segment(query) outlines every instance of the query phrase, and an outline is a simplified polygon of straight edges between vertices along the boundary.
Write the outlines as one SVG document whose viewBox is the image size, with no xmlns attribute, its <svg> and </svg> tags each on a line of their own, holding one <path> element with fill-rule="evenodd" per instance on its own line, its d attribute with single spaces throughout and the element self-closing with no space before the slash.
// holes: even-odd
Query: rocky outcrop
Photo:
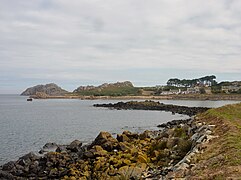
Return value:
<svg viewBox="0 0 241 180">
<path fill-rule="evenodd" d="M 69 92 L 65 90 L 53 83 L 49 83 L 51 84 L 41 85 L 39 85 L 28 88 L 23 92 L 22 91 L 21 95 L 28 96 L 33 96 L 31 95 L 38 96 L 42 96 L 40 97 L 45 96 L 43 97 L 52 96 L 59 96 L 64 95 Z"/>
<path fill-rule="evenodd" d="M 45 99 L 50 97 L 50 96 L 43 92 L 36 92 L 36 94 L 34 95 L 30 95 L 30 98 L 41 99 Z"/>
<path fill-rule="evenodd" d="M 146 101 L 138 102 L 139 101 L 120 102 L 112 104 L 113 103 L 105 104 L 95 104 L 92 106 L 99 107 L 103 107 L 112 108 L 120 110 L 122 109 L 127 110 L 127 109 L 142 110 L 149 110 L 168 111 L 173 113 L 173 114 L 177 113 L 179 114 L 183 114 L 191 116 L 198 114 L 196 113 L 201 113 L 206 111 L 211 108 L 201 107 L 193 107 L 181 106 L 169 104 L 164 104 L 159 102 L 147 100 Z"/>
<path fill-rule="evenodd" d="M 195 154 L 202 153 L 205 143 L 208 143 L 211 139 L 216 138 L 212 134 L 213 125 L 207 125 L 199 122 L 193 118 L 171 122 L 162 125 L 161 131 L 145 131 L 140 134 L 133 133 L 126 131 L 114 138 L 109 132 L 101 132 L 92 143 L 88 145 L 83 145 L 78 139 L 67 145 L 58 145 L 54 143 L 48 143 L 42 148 L 46 153 L 40 156 L 30 153 L 20 158 L 16 161 L 7 163 L 0 167 L 0 179 L 77 179 L 167 179 L 184 178 L 188 176 L 191 168 L 195 165 L 191 161 Z M 54 152 L 46 152 L 51 150 Z"/>
<path fill-rule="evenodd" d="M 105 83 L 99 86 L 81 86 L 74 90 L 73 92 L 76 93 L 84 91 L 88 91 L 92 90 L 101 91 L 105 89 L 112 88 L 130 87 L 134 87 L 132 83 L 129 81 L 123 81 L 125 82 L 109 83 Z"/>
<path fill-rule="evenodd" d="M 220 136 L 215 136 L 213 133 L 215 126 L 216 125 L 207 125 L 207 124 L 196 121 L 195 123 L 192 123 L 192 127 L 190 130 L 192 131 L 192 135 L 190 140 L 192 141 L 192 146 L 191 148 L 182 159 L 182 160 L 173 166 L 168 168 L 169 172 L 165 175 L 165 179 L 179 179 L 184 178 L 189 179 L 192 175 L 193 168 L 195 168 L 196 164 L 194 163 L 196 158 L 201 155 L 202 156 L 210 141 L 219 137 Z"/>
</svg>

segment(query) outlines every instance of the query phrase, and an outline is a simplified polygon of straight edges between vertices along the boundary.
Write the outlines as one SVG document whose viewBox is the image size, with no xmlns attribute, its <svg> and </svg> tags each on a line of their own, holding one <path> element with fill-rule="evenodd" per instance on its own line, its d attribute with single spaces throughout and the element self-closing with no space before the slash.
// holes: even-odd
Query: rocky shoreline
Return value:
<svg viewBox="0 0 241 180">
<path fill-rule="evenodd" d="M 100 104 L 95 104 L 92 106 L 97 107 L 102 107 L 111 108 L 119 110 L 148 110 L 163 111 L 172 112 L 173 114 L 177 113 L 180 114 L 184 114 L 190 116 L 196 115 L 197 113 L 201 113 L 206 111 L 211 108 L 203 107 L 193 107 L 181 106 L 169 104 L 164 104 L 159 102 L 148 100 L 144 101 L 136 101 L 120 102 L 116 103 Z"/>
<path fill-rule="evenodd" d="M 161 129 L 158 131 L 145 131 L 140 134 L 132 133 L 126 130 L 122 134 L 118 134 L 116 138 L 112 137 L 110 133 L 106 132 L 101 132 L 91 144 L 83 145 L 78 139 L 67 145 L 58 145 L 54 143 L 47 143 L 40 152 L 43 155 L 38 155 L 30 153 L 20 158 L 16 161 L 9 162 L 0 167 L 0 179 L 90 179 L 161 179 L 182 178 L 190 176 L 190 169 L 196 165 L 191 163 L 191 159 L 197 154 L 202 153 L 206 143 L 213 138 L 212 133 L 212 129 L 215 125 L 206 125 L 193 118 L 183 120 L 177 120 L 160 125 Z"/>
<path fill-rule="evenodd" d="M 66 95 L 50 96 L 45 94 L 37 93 L 36 95 L 32 95 L 30 96 L 31 98 L 40 99 L 71 99 L 90 100 L 99 100 L 97 99 L 103 100 L 101 99 L 107 100 L 105 99 L 112 100 L 131 100 L 135 99 L 140 100 L 147 100 L 145 99 L 154 100 L 193 100 L 206 101 L 204 100 L 218 101 L 222 100 L 229 101 L 227 100 L 234 101 L 241 101 L 241 95 L 225 94 L 208 94 L 186 95 L 167 95 L 151 96 L 153 95 L 147 96 L 84 96 L 80 95 L 80 96 L 75 95 L 71 95 L 67 94 Z"/>
</svg>

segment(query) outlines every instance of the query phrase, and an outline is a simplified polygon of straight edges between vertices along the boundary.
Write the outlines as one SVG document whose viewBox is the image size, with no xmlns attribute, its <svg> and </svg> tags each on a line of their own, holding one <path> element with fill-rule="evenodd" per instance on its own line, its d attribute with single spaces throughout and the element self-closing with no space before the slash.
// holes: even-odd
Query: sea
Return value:
<svg viewBox="0 0 241 180">
<path fill-rule="evenodd" d="M 90 100 L 68 99 L 48 99 L 34 100 L 31 102 L 27 101 L 27 97 L 16 95 L 0 95 L 0 165 L 12 160 L 16 160 L 29 152 L 33 152 L 37 153 L 47 142 L 55 142 L 58 144 L 68 144 L 74 140 L 77 139 L 85 143 L 89 143 L 94 140 L 100 131 L 108 131 L 115 137 L 117 133 L 121 133 L 126 130 L 139 133 L 145 130 L 158 130 L 157 125 L 173 120 L 184 119 L 188 118 L 187 116 L 178 114 L 173 115 L 171 112 L 135 110 L 112 110 L 105 108 L 101 108 L 93 107 L 93 104 L 100 103 L 114 103 L 119 101 L 117 100 Z M 202 107 L 219 107 L 226 104 L 237 103 L 240 101 L 193 101 L 187 100 L 183 101 L 179 100 L 161 100 L 162 103 L 180 105 Z"/>
</svg>

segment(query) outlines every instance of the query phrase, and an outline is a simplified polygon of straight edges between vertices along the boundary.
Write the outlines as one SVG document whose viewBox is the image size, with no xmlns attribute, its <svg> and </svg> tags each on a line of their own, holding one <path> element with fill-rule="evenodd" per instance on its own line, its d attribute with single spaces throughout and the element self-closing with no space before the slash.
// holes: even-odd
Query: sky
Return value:
<svg viewBox="0 0 241 180">
<path fill-rule="evenodd" d="M 68 0 L 0 0 L 0 93 L 20 93 L 28 87 L 53 82 L 70 91 L 82 85 L 97 85 L 107 82 L 113 82 L 129 80 L 136 86 L 152 86 L 164 84 L 170 78 L 188 79 L 197 78 L 207 75 L 216 75 L 218 81 L 233 80 L 241 80 L 241 0 L 211 0 L 207 1 L 199 0 Z"/>
</svg>

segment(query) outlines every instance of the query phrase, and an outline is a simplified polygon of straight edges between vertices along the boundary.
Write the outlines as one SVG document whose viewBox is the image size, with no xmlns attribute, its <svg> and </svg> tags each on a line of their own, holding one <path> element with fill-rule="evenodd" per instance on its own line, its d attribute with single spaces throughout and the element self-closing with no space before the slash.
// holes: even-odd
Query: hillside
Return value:
<svg viewBox="0 0 241 180">
<path fill-rule="evenodd" d="M 48 83 L 50 84 L 42 85 L 38 85 L 28 88 L 23 92 L 22 91 L 21 95 L 28 96 L 36 95 L 36 94 L 40 93 L 50 96 L 56 96 L 63 95 L 69 92 L 63 89 L 57 85 L 53 83 Z"/>
<path fill-rule="evenodd" d="M 109 83 L 105 83 L 99 86 L 81 86 L 74 90 L 73 93 L 78 95 L 91 96 L 119 96 L 134 95 L 138 95 L 139 93 L 139 88 L 134 87 L 132 83 L 129 81 L 124 81 L 126 82 Z"/>
<path fill-rule="evenodd" d="M 200 115 L 198 120 L 199 122 L 211 125 L 216 125 L 212 133 L 217 137 L 206 145 L 204 152 L 195 158 L 193 162 L 197 165 L 191 170 L 191 174 L 190 179 L 228 179 L 237 179 L 241 177 L 241 103 L 237 104 L 224 106 L 216 109 L 212 109 L 201 115 Z"/>
</svg>

